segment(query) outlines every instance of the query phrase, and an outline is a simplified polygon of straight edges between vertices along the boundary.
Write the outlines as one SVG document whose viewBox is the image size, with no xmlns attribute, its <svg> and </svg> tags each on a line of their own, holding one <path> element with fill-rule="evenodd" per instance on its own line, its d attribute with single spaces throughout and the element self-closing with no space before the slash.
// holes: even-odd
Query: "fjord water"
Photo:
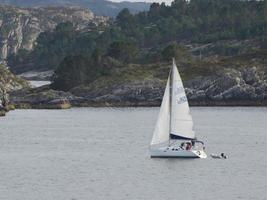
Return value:
<svg viewBox="0 0 267 200">
<path fill-rule="evenodd" d="M 267 108 L 238 108 L 194 107 L 192 110 L 197 136 L 206 142 L 207 154 L 225 152 L 230 158 L 226 160 L 214 159 L 150 159 L 148 147 L 151 139 L 159 108 L 125 108 L 121 109 L 101 108 L 84 108 L 65 110 L 18 110 L 8 113 L 7 117 L 0 119 L 0 199 L 11 200 L 22 199 L 37 200 L 71 200 L 110 199 L 123 200 L 132 199 L 136 200 L 193 199 L 203 200 L 224 199 L 267 199 L 266 189 L 267 165 L 266 147 L 267 133 Z"/>
</svg>

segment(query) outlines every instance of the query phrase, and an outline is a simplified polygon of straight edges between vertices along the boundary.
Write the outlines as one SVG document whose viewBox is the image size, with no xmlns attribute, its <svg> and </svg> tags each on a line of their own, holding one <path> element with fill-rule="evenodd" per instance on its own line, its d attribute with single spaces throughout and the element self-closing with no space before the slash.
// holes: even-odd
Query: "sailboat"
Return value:
<svg viewBox="0 0 267 200">
<path fill-rule="evenodd" d="M 170 71 L 166 87 L 161 105 L 160 111 L 156 125 L 154 131 L 152 140 L 150 146 L 151 157 L 158 157 L 189 158 L 206 158 L 205 147 L 203 142 L 196 139 L 195 133 L 193 129 L 193 121 L 191 116 L 188 102 L 183 84 L 174 59 L 173 60 L 173 65 Z"/>
</svg>

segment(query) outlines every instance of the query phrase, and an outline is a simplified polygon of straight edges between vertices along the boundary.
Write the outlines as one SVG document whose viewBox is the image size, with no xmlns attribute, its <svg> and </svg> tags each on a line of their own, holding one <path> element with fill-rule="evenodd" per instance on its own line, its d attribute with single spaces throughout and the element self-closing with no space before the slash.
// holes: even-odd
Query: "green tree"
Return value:
<svg viewBox="0 0 267 200">
<path fill-rule="evenodd" d="M 80 56 L 67 56 L 61 63 L 55 72 L 54 78 L 53 79 L 52 88 L 61 90 L 66 91 L 67 91 L 72 88 L 83 83 L 87 82 L 88 77 L 87 74 L 88 61 L 89 60 L 84 57 Z"/>
<path fill-rule="evenodd" d="M 182 62 L 187 61 L 191 59 L 191 55 L 190 54 L 184 46 L 178 45 L 177 43 L 173 43 L 168 46 L 164 48 L 161 54 L 164 61 L 169 61 L 173 58 L 174 58 L 178 61 Z"/>
<path fill-rule="evenodd" d="M 130 12 L 130 11 L 126 8 L 122 10 L 118 15 L 116 19 L 116 22 L 121 28 L 126 29 L 130 29 L 134 28 L 135 22 L 135 18 Z"/>
<path fill-rule="evenodd" d="M 67 91 L 76 86 L 87 83 L 90 83 L 95 80 L 99 77 L 107 74 L 109 70 L 114 65 L 105 58 L 101 57 L 101 51 L 96 49 L 90 58 L 81 55 L 75 56 L 68 56 L 61 62 L 54 75 L 52 84 L 52 88 L 59 90 Z"/>
<path fill-rule="evenodd" d="M 128 62 L 132 61 L 135 57 L 137 53 L 137 49 L 135 45 L 133 44 L 132 43 L 119 41 L 120 42 L 115 42 L 113 43 L 109 46 L 107 55 L 123 62 Z"/>
</svg>

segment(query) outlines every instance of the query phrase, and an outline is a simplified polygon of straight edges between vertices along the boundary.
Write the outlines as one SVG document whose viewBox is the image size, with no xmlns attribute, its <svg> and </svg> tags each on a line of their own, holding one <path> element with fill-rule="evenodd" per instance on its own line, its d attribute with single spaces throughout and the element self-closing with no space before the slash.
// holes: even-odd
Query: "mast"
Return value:
<svg viewBox="0 0 267 200">
<path fill-rule="evenodd" d="M 170 71 L 170 76 L 169 74 L 170 78 L 170 89 L 169 87 L 170 91 L 170 104 L 169 102 L 170 109 L 170 113 L 169 128 L 169 143 L 168 143 L 170 147 L 170 141 L 171 137 L 170 139 L 171 125 L 171 116 L 172 108 L 171 110 L 172 106 L 172 90 L 173 76 L 173 68 L 175 61 L 174 57 L 173 59 L 173 63 Z"/>
</svg>

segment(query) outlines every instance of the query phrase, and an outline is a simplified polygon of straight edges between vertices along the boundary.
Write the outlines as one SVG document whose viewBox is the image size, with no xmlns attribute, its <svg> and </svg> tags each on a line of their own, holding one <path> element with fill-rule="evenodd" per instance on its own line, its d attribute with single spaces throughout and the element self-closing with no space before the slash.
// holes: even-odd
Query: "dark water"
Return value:
<svg viewBox="0 0 267 200">
<path fill-rule="evenodd" d="M 0 118 L 0 199 L 7 200 L 91 200 L 103 199 L 120 200 L 144 200 L 186 199 L 209 200 L 249 199 L 262 200 L 267 199 L 266 189 L 267 185 L 267 144 L 267 108 L 192 108 L 192 112 L 195 123 L 195 128 L 198 138 L 205 140 L 208 154 L 224 152 L 230 156 L 228 160 L 204 159 L 187 160 L 175 159 L 150 159 L 148 149 L 159 108 L 115 109 L 104 109 L 82 108 L 83 109 L 60 110 L 18 110 L 10 113 L 4 118 Z"/>
</svg>

